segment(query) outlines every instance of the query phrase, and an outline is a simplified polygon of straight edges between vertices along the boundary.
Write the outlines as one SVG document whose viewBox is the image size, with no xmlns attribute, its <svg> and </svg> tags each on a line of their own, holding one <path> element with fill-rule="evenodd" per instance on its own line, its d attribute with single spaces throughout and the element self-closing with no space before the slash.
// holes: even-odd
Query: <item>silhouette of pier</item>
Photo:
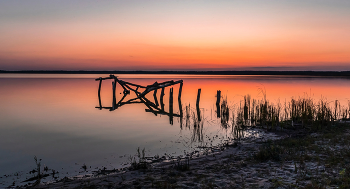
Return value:
<svg viewBox="0 0 350 189">
<path fill-rule="evenodd" d="M 113 75 L 109 75 L 111 76 L 103 78 L 101 77 L 94 80 L 99 81 L 99 87 L 98 91 L 99 105 L 98 109 L 109 109 L 111 112 L 125 105 L 130 104 L 142 103 L 146 105 L 147 109 L 145 109 L 146 112 L 150 112 L 156 115 L 160 114 L 161 115 L 165 115 L 169 116 L 169 120 L 172 125 L 173 123 L 173 117 L 178 117 L 182 118 L 182 114 L 181 96 L 182 92 L 183 80 L 173 81 L 173 80 L 160 83 L 156 82 L 150 85 L 144 86 L 128 82 L 118 79 L 118 77 Z M 112 106 L 108 107 L 102 106 L 101 99 L 101 89 L 102 81 L 110 79 L 113 80 L 112 85 L 113 95 L 113 99 Z M 164 101 L 163 97 L 165 92 L 164 93 L 165 88 L 172 86 L 178 84 L 180 84 L 178 95 L 178 101 L 180 114 L 173 113 L 173 87 L 170 88 L 169 105 L 169 112 L 164 110 Z M 116 98 L 116 90 L 117 82 L 123 89 L 123 96 L 117 103 Z M 132 92 L 136 94 L 136 98 L 128 99 L 130 100 L 124 101 L 124 100 L 130 93 Z M 153 92 L 154 103 L 147 98 L 146 99 L 146 95 Z M 161 90 L 160 98 L 158 102 L 157 91 Z"/>
</svg>

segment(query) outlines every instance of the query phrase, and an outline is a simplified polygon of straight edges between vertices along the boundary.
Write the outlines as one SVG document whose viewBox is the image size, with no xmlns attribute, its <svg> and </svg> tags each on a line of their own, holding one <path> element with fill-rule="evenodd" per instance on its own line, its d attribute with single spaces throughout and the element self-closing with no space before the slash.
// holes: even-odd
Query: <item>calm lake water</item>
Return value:
<svg viewBox="0 0 350 189">
<path fill-rule="evenodd" d="M 345 78 L 300 77 L 268 76 L 211 76 L 189 75 L 118 75 L 118 79 L 141 85 L 152 85 L 155 81 L 160 82 L 171 80 L 183 80 L 181 106 L 185 115 L 187 107 L 190 113 L 189 119 L 174 117 L 171 125 L 169 116 L 145 111 L 148 107 L 142 103 L 124 105 L 112 111 L 105 109 L 99 110 L 98 87 L 98 82 L 93 79 L 100 77 L 105 77 L 109 75 L 42 75 L 0 74 L 0 187 L 9 186 L 14 180 L 16 184 L 32 176 L 29 172 L 35 168 L 34 156 L 38 157 L 44 165 L 59 172 L 59 178 L 82 174 L 82 165 L 86 165 L 89 172 L 105 167 L 109 169 L 125 167 L 130 163 L 129 157 L 136 154 L 138 148 L 146 150 L 146 156 L 178 156 L 197 150 L 197 146 L 206 146 L 215 145 L 232 138 L 231 129 L 223 128 L 216 114 L 216 96 L 217 90 L 221 90 L 222 97 L 227 100 L 230 109 L 237 107 L 243 100 L 243 96 L 248 94 L 255 99 L 262 99 L 265 91 L 267 99 L 273 102 L 283 102 L 295 98 L 307 96 L 316 99 L 327 99 L 328 103 L 339 99 L 341 105 L 347 106 L 350 95 L 350 80 Z M 102 81 L 101 100 L 101 106 L 111 107 L 113 101 L 111 80 Z M 201 87 L 200 105 L 203 126 L 200 131 L 194 129 L 193 124 L 196 114 L 196 105 L 197 91 Z M 179 84 L 173 86 L 174 90 L 174 101 L 173 110 L 174 114 L 180 114 L 178 98 Z M 169 93 L 170 87 L 166 87 L 164 98 L 164 110 L 169 112 Z M 117 85 L 116 100 L 120 100 L 122 96 L 122 88 Z M 154 102 L 153 92 L 145 97 Z M 131 93 L 127 99 L 137 96 Z M 156 95 L 159 101 L 160 89 Z"/>
</svg>

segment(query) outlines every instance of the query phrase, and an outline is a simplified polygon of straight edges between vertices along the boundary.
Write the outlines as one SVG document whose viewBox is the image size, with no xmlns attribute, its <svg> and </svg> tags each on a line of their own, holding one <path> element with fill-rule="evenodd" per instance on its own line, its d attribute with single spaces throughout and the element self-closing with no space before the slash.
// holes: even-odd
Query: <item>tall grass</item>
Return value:
<svg viewBox="0 0 350 189">
<path fill-rule="evenodd" d="M 280 102 L 274 103 L 266 99 L 266 95 L 265 93 L 262 99 L 251 99 L 250 95 L 244 96 L 244 100 L 240 102 L 239 106 L 232 112 L 237 116 L 233 120 L 233 126 L 239 127 L 252 126 L 269 129 L 267 130 L 276 129 L 287 129 L 285 128 L 294 129 L 299 128 L 316 130 L 337 124 L 341 120 L 345 120 L 350 118 L 350 100 L 346 106 L 342 106 L 338 100 L 331 102 L 329 102 L 324 98 L 317 100 L 307 96 L 295 98 L 291 98 L 288 102 L 286 99 L 283 105 Z"/>
<path fill-rule="evenodd" d="M 203 135 L 203 130 L 204 120 L 199 118 L 198 116 L 201 116 L 194 110 L 192 110 L 190 104 L 185 108 L 185 113 L 184 117 L 185 121 L 185 127 L 190 130 L 191 130 L 192 133 L 191 138 L 191 142 L 202 142 L 204 138 Z M 201 114 L 201 113 L 202 112 L 198 113 Z"/>
</svg>

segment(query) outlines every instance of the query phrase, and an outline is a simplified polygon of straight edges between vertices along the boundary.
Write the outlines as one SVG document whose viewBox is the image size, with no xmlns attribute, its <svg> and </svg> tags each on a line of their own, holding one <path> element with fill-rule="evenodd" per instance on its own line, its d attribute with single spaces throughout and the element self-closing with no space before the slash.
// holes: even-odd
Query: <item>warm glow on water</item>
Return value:
<svg viewBox="0 0 350 189">
<path fill-rule="evenodd" d="M 336 99 L 340 101 L 341 105 L 347 106 L 350 92 L 350 79 L 340 78 L 297 77 L 269 76 L 205 76 L 183 75 L 120 75 L 119 79 L 142 85 L 149 85 L 158 82 L 183 79 L 182 102 L 182 109 L 189 105 L 194 112 L 198 88 L 201 88 L 200 107 L 205 121 L 203 129 L 204 140 L 200 142 L 192 140 L 193 134 L 192 127 L 186 127 L 185 121 L 180 126 L 180 119 L 175 117 L 173 125 L 169 124 L 169 117 L 165 115 L 157 116 L 144 110 L 148 108 L 143 104 L 124 105 L 113 111 L 95 108 L 99 106 L 98 93 L 98 82 L 93 79 L 100 76 L 89 75 L 0 75 L 0 160 L 0 175 L 11 174 L 20 171 L 25 175 L 35 167 L 33 156 L 41 157 L 43 163 L 50 168 L 60 171 L 60 177 L 76 175 L 84 163 L 93 170 L 104 166 L 110 169 L 122 167 L 124 163 L 128 163 L 128 157 L 135 154 L 138 147 L 146 149 L 146 156 L 162 155 L 166 153 L 175 156 L 194 150 L 196 146 L 208 144 L 208 138 L 218 135 L 212 144 L 216 144 L 230 136 L 229 132 L 221 127 L 215 113 L 216 91 L 221 90 L 223 97 L 227 98 L 230 108 L 237 108 L 244 95 L 250 94 L 252 98 L 259 100 L 263 98 L 262 91 L 266 91 L 267 99 L 274 103 L 288 101 L 293 98 L 308 96 L 316 100 L 323 98 L 332 103 Z M 108 80 L 102 82 L 101 98 L 102 106 L 112 106 L 112 82 Z M 174 113 L 179 114 L 179 108 L 177 98 L 179 85 L 174 85 Z M 164 98 L 165 110 L 169 111 L 169 88 L 166 88 Z M 121 97 L 121 87 L 117 86 L 117 102 Z M 146 97 L 153 102 L 153 93 Z M 158 89 L 158 98 L 161 93 Z"/>
</svg>

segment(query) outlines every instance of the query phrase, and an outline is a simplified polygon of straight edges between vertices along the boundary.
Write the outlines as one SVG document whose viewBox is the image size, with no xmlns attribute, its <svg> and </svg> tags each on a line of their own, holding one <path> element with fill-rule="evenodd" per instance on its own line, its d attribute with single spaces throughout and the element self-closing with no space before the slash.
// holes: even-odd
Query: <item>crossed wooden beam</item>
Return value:
<svg viewBox="0 0 350 189">
<path fill-rule="evenodd" d="M 94 80 L 99 81 L 98 97 L 99 99 L 99 107 L 95 108 L 104 109 L 108 109 L 112 111 L 124 105 L 129 104 L 142 103 L 146 105 L 147 109 L 144 110 L 147 112 L 151 112 L 156 115 L 158 114 L 170 116 L 170 122 L 172 125 L 173 116 L 177 117 L 181 117 L 183 116 L 182 112 L 181 97 L 183 82 L 183 80 L 173 81 L 173 80 L 160 83 L 156 82 L 151 85 L 144 86 L 135 84 L 118 79 L 115 75 L 111 75 L 104 78 L 100 77 Z M 170 89 L 169 106 L 169 112 L 166 112 L 164 109 L 163 97 L 165 88 L 176 84 L 180 84 L 178 96 L 178 99 L 180 114 L 173 114 L 173 88 Z M 112 82 L 113 96 L 113 102 L 111 107 L 103 107 L 101 103 L 101 96 L 100 98 L 102 80 L 111 79 L 115 81 Z M 116 92 L 116 86 L 117 82 L 123 89 L 123 96 L 117 103 L 115 94 Z M 123 102 L 126 96 L 130 94 L 130 91 L 134 92 L 137 97 Z M 149 92 L 153 92 L 154 102 L 151 101 L 145 97 Z M 160 100 L 160 105 L 158 102 L 157 93 L 158 89 L 161 89 Z"/>
</svg>

